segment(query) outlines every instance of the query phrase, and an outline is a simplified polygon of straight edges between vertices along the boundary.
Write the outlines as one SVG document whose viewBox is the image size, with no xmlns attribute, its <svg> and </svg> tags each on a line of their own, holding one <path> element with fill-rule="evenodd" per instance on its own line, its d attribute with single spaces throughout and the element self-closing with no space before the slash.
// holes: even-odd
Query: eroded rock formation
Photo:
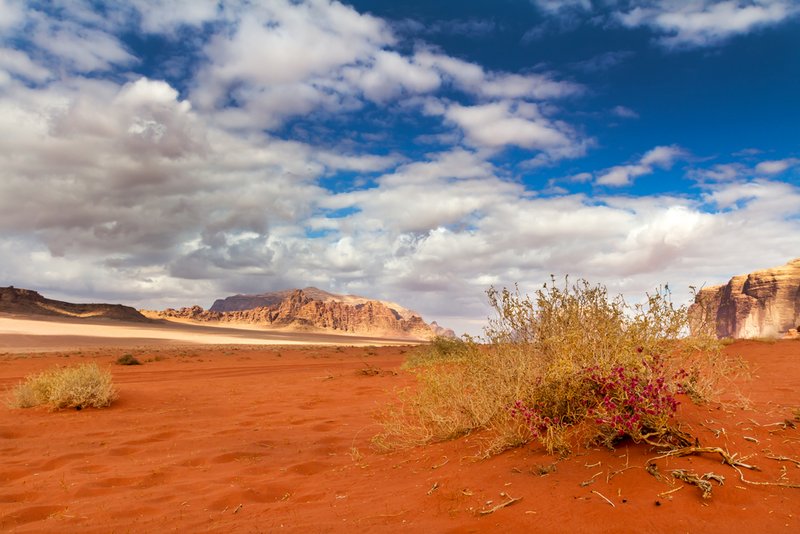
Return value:
<svg viewBox="0 0 800 534">
<path fill-rule="evenodd" d="M 452 330 L 442 328 L 436 322 L 429 325 L 418 315 L 406 309 L 391 303 L 347 295 L 339 296 L 313 288 L 257 295 L 238 295 L 215 301 L 214 305 L 208 310 L 195 306 L 177 310 L 169 309 L 149 315 L 167 319 L 184 319 L 206 322 L 259 324 L 267 326 L 297 329 L 335 331 L 354 334 L 427 339 L 435 335 L 453 335 Z"/>
<path fill-rule="evenodd" d="M 800 323 L 800 257 L 783 266 L 754 272 L 746 275 L 735 276 L 725 285 L 714 286 L 701 289 L 689 310 L 692 331 L 695 333 L 705 329 L 721 338 L 744 338 L 788 336 L 796 332 Z"/>
<path fill-rule="evenodd" d="M 36 291 L 11 287 L 0 287 L 0 312 L 23 316 L 36 315 L 82 318 L 107 319 L 125 321 L 145 322 L 150 321 L 132 307 L 116 304 L 93 303 L 89 304 L 77 304 L 49 299 L 45 298 Z"/>
</svg>

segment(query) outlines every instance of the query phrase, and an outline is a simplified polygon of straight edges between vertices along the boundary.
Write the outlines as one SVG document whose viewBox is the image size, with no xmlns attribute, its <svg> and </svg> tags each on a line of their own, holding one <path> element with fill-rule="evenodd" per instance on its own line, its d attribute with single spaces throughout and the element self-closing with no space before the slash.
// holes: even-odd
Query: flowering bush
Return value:
<svg viewBox="0 0 800 534">
<path fill-rule="evenodd" d="M 666 287 L 648 295 L 643 304 L 628 305 L 621 296 L 610 298 L 604 286 L 593 286 L 582 280 L 559 287 L 554 279 L 530 297 L 515 291 L 489 289 L 489 301 L 497 314 L 487 325 L 484 338 L 423 347 L 405 363 L 418 379 L 418 387 L 405 391 L 398 405 L 390 407 L 384 415 L 384 432 L 376 437 L 376 443 L 385 447 L 420 444 L 448 439 L 478 431 L 486 439 L 485 452 L 490 454 L 537 439 L 551 452 L 567 453 L 579 438 L 612 446 L 621 436 L 660 445 L 680 443 L 685 437 L 670 423 L 678 405 L 678 395 L 685 393 L 693 400 L 700 400 L 713 390 L 725 366 L 719 364 L 719 343 L 688 339 L 686 307 L 674 307 Z"/>
<path fill-rule="evenodd" d="M 665 430 L 669 428 L 669 420 L 675 415 L 679 402 L 676 396 L 684 392 L 683 382 L 690 375 L 683 368 L 671 374 L 667 372 L 663 357 L 656 356 L 641 359 L 640 365 L 628 367 L 618 365 L 606 371 L 595 365 L 582 369 L 574 378 L 574 388 L 582 393 L 574 399 L 571 406 L 555 409 L 541 400 L 531 405 L 520 399 L 516 400 L 510 410 L 511 416 L 523 419 L 533 438 L 546 442 L 552 439 L 552 429 L 559 429 L 584 423 L 593 429 L 592 438 L 609 446 L 626 436 L 637 442 L 665 438 Z"/>
</svg>

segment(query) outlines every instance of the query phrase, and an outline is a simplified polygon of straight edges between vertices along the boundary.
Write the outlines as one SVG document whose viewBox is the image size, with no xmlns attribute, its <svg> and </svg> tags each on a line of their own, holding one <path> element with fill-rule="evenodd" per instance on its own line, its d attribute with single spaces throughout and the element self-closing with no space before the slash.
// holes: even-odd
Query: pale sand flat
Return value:
<svg viewBox="0 0 800 534">
<path fill-rule="evenodd" d="M 415 341 L 319 333 L 298 332 L 275 330 L 259 330 L 249 326 L 244 328 L 200 325 L 165 321 L 149 324 L 127 323 L 96 320 L 79 320 L 63 318 L 35 318 L 0 315 L 0 348 L 8 352 L 52 350 L 84 346 L 156 344 L 163 343 L 180 343 L 226 345 L 350 345 L 354 346 L 410 344 Z"/>
</svg>

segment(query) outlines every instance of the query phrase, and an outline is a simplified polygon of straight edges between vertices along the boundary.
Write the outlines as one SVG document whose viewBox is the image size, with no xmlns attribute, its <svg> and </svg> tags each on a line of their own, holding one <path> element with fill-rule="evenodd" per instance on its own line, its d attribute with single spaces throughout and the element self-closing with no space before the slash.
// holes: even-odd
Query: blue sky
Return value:
<svg viewBox="0 0 800 534">
<path fill-rule="evenodd" d="M 689 299 L 689 287 L 723 282 L 732 275 L 780 264 L 800 254 L 800 3 L 788 0 L 566 0 L 289 2 L 132 0 L 128 2 L 0 0 L 0 256 L 0 281 L 65 299 L 118 301 L 144 308 L 201 304 L 229 294 L 308 286 L 397 301 L 459 331 L 479 332 L 487 314 L 485 289 L 516 283 L 530 292 L 554 274 L 588 278 L 634 300 L 667 282 L 680 303 Z"/>
</svg>

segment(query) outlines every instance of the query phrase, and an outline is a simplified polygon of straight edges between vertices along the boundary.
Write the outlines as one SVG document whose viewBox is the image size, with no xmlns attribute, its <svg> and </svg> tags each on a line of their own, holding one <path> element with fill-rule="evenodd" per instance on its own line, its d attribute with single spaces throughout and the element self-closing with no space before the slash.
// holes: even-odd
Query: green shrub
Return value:
<svg viewBox="0 0 800 534">
<path fill-rule="evenodd" d="M 52 410 L 67 408 L 108 407 L 117 397 L 117 393 L 113 385 L 111 373 L 101 370 L 94 362 L 76 366 L 52 369 L 29 377 L 13 389 L 10 405 L 17 408 L 26 408 L 43 405 Z"/>
<path fill-rule="evenodd" d="M 117 359 L 115 363 L 119 365 L 142 365 L 142 362 L 137 359 L 136 357 L 131 354 L 126 354 L 121 356 Z"/>
<path fill-rule="evenodd" d="M 621 296 L 610 298 L 604 286 L 593 286 L 584 280 L 558 287 L 554 279 L 531 297 L 515 291 L 490 289 L 487 294 L 497 316 L 489 321 L 483 340 L 436 341 L 408 359 L 406 366 L 418 377 L 417 387 L 402 392 L 400 402 L 383 413 L 384 431 L 374 439 L 377 445 L 387 448 L 441 441 L 480 430 L 486 439 L 485 452 L 490 454 L 537 439 L 551 452 L 567 452 L 577 440 L 610 445 L 625 437 L 662 445 L 687 439 L 670 424 L 682 392 L 699 401 L 713 395 L 724 366 L 716 340 L 687 338 L 687 308 L 673 306 L 667 288 L 648 295 L 643 304 L 628 305 Z"/>
</svg>

